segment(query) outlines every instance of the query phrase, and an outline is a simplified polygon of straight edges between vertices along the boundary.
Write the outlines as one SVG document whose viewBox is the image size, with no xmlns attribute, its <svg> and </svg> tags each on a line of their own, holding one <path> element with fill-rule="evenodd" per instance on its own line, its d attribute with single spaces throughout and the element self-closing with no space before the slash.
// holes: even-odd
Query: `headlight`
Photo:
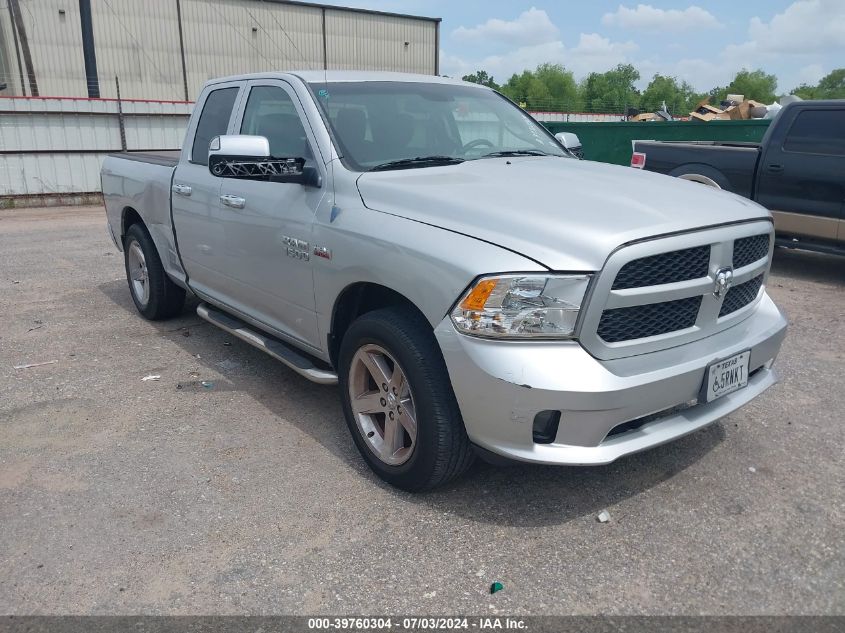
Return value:
<svg viewBox="0 0 845 633">
<path fill-rule="evenodd" d="M 465 293 L 451 313 L 451 319 L 457 329 L 463 333 L 485 337 L 509 339 L 540 338 L 569 338 L 573 335 L 578 316 L 591 276 L 592 275 L 506 275 L 481 278 Z"/>
</svg>

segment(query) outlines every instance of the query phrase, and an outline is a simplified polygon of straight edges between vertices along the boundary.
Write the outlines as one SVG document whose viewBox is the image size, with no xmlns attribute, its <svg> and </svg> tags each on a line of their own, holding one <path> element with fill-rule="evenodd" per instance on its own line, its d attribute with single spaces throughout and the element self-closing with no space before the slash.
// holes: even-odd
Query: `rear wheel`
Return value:
<svg viewBox="0 0 845 633">
<path fill-rule="evenodd" d="M 357 447 L 373 471 L 390 484 L 409 491 L 421 491 L 441 485 L 463 473 L 472 462 L 474 456 L 448 376 L 446 366 L 428 323 L 417 312 L 402 308 L 387 308 L 365 314 L 353 322 L 342 341 L 339 357 L 340 387 L 346 421 Z"/>
<path fill-rule="evenodd" d="M 130 293 L 138 311 L 146 318 L 152 320 L 164 319 L 177 315 L 184 306 L 185 290 L 174 283 L 166 274 L 154 243 L 146 228 L 141 224 L 133 224 L 127 231 L 124 240 L 125 267 Z"/>
</svg>

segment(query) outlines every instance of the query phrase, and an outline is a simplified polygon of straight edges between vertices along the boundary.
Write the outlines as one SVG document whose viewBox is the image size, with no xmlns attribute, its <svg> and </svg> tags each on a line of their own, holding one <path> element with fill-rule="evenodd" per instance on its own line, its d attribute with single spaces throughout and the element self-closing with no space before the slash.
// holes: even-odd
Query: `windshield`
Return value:
<svg viewBox="0 0 845 633">
<path fill-rule="evenodd" d="M 411 166 L 422 167 L 513 153 L 542 154 L 565 156 L 565 152 L 548 132 L 526 113 L 493 91 L 461 85 L 415 82 L 335 82 L 309 85 L 324 112 L 344 160 L 353 169 L 364 171 L 399 161 L 402 168 L 409 168 L 408 159 L 434 157 L 438 160 L 411 161 Z"/>
</svg>

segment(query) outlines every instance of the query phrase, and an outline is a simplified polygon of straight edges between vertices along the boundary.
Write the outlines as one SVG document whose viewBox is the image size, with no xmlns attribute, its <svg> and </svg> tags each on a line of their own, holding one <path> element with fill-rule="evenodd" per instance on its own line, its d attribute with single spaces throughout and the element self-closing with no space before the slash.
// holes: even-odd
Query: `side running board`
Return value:
<svg viewBox="0 0 845 633">
<path fill-rule="evenodd" d="M 216 309 L 205 303 L 201 303 L 197 308 L 197 314 L 202 318 L 270 355 L 280 361 L 299 374 L 316 383 L 329 385 L 337 384 L 338 380 L 337 374 L 329 370 L 319 368 L 306 356 L 291 346 L 256 330 L 237 318 Z"/>
</svg>

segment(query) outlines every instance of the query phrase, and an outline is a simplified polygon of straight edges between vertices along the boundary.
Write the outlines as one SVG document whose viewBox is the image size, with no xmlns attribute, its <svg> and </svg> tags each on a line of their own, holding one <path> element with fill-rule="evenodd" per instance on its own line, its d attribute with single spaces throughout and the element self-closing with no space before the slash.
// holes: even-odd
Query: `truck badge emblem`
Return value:
<svg viewBox="0 0 845 633">
<path fill-rule="evenodd" d="M 331 250 L 325 247 L 319 246 L 315 246 L 314 251 L 314 255 L 328 260 L 332 260 L 332 254 Z"/>
<path fill-rule="evenodd" d="M 713 295 L 717 298 L 722 298 L 732 286 L 733 282 L 733 269 L 730 267 L 725 267 L 716 271 Z"/>
<path fill-rule="evenodd" d="M 287 236 L 282 236 L 282 240 L 287 256 L 304 261 L 310 261 L 310 256 L 309 243 L 299 239 Z"/>
</svg>

